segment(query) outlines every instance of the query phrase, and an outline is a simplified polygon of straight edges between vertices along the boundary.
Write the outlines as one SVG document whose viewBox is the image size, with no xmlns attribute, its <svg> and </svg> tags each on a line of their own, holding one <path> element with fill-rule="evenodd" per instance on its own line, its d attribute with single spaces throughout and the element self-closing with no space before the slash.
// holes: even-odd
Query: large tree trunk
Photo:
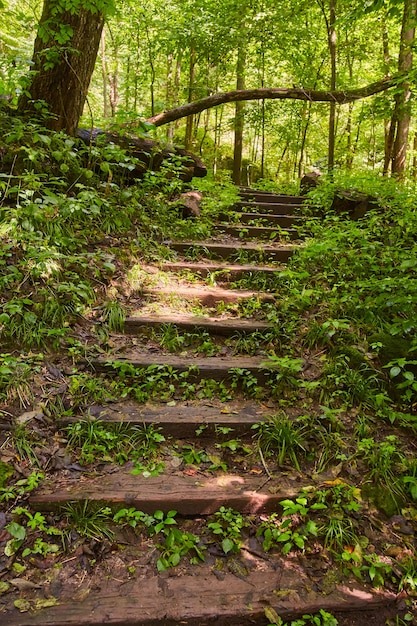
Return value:
<svg viewBox="0 0 417 626">
<path fill-rule="evenodd" d="M 84 9 L 81 1 L 77 12 L 60 10 L 56 0 L 45 0 L 37 36 L 35 40 L 31 83 L 19 99 L 18 109 L 21 114 L 37 114 L 46 105 L 49 117 L 46 123 L 49 128 L 56 130 L 63 130 L 71 135 L 75 134 L 84 106 L 91 77 L 95 64 L 105 17 L 101 11 L 92 11 Z"/>
</svg>

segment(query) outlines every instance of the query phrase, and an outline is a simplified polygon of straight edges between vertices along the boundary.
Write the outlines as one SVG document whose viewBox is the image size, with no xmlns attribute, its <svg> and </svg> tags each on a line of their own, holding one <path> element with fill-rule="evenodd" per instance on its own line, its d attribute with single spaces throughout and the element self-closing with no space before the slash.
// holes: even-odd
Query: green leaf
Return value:
<svg viewBox="0 0 417 626">
<path fill-rule="evenodd" d="M 390 372 L 389 373 L 391 378 L 397 377 L 399 373 L 400 375 L 401 369 L 401 368 L 397 366 L 393 366 L 390 370 Z"/>
<path fill-rule="evenodd" d="M 6 528 L 11 535 L 16 539 L 23 541 L 25 539 L 26 535 L 26 528 L 16 522 L 12 522 L 6 526 Z"/>
<path fill-rule="evenodd" d="M 227 554 L 233 550 L 235 546 L 235 544 L 231 539 L 227 538 L 224 538 L 222 542 L 222 548 L 225 554 Z"/>
</svg>

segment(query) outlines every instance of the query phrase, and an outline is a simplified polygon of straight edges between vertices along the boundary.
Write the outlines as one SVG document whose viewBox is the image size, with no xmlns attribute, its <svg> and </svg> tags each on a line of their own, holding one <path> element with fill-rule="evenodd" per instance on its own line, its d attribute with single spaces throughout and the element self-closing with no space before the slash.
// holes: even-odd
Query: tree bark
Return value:
<svg viewBox="0 0 417 626">
<path fill-rule="evenodd" d="M 330 87 L 331 91 L 336 91 L 336 44 L 337 38 L 335 26 L 336 18 L 336 0 L 330 0 L 329 7 L 330 13 L 329 17 L 328 32 L 329 49 L 331 64 L 331 76 Z M 331 174 L 334 170 L 335 158 L 336 123 L 336 104 L 333 100 L 330 104 L 329 119 L 328 159 L 328 169 Z"/>
<path fill-rule="evenodd" d="M 69 135 L 74 135 L 83 110 L 92 73 L 94 69 L 104 23 L 104 13 L 99 10 L 91 11 L 83 8 L 81 1 L 77 12 L 65 11 L 60 12 L 56 0 L 44 0 L 43 10 L 37 35 L 34 46 L 33 65 L 30 84 L 19 99 L 18 110 L 21 114 L 39 115 L 40 110 L 47 108 L 48 117 L 46 124 L 50 129 L 66 131 Z"/>
<path fill-rule="evenodd" d="M 210 96 L 155 115 L 145 120 L 158 127 L 179 119 L 195 114 L 207 109 L 231 102 L 270 99 L 293 99 L 316 102 L 335 102 L 339 104 L 344 104 L 365 98 L 389 89 L 397 84 L 399 76 L 386 78 L 361 88 L 351 90 L 327 91 L 321 91 L 299 88 L 264 88 L 245 90 L 237 90 L 215 94 Z"/>
<path fill-rule="evenodd" d="M 191 43 L 190 50 L 190 60 L 188 82 L 188 102 L 192 103 L 193 99 L 194 87 L 195 74 L 196 56 L 195 48 L 193 43 Z M 192 146 L 192 137 L 194 120 L 193 116 L 189 116 L 186 121 L 185 140 L 185 149 L 190 150 Z"/>
<path fill-rule="evenodd" d="M 395 108 L 393 118 L 396 124 L 396 132 L 393 149 L 392 169 L 392 173 L 401 179 L 405 173 L 407 151 L 408 137 L 411 115 L 411 91 L 409 81 L 405 80 L 401 85 L 402 89 L 397 95 Z M 415 27 L 417 11 L 417 0 L 405 0 L 401 36 L 398 71 L 406 73 L 412 69 L 413 59 L 413 49 L 415 34 Z"/>
<path fill-rule="evenodd" d="M 244 112 L 244 106 L 243 101 L 236 101 L 235 110 L 234 139 L 234 152 L 232 176 L 232 180 L 236 186 L 241 184 L 242 155 L 243 151 Z M 238 91 L 244 90 L 245 86 L 246 49 L 246 37 L 244 34 L 239 40 L 238 55 L 236 69 L 236 86 Z M 242 24 L 243 32 L 245 31 L 245 26 Z"/>
</svg>

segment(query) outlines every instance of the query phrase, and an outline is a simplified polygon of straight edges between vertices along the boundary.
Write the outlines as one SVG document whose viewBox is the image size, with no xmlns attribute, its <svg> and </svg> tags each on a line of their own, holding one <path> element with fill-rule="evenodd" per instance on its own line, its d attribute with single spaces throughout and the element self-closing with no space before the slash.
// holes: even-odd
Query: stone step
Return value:
<svg viewBox="0 0 417 626">
<path fill-rule="evenodd" d="M 224 234 L 244 240 L 258 239 L 261 240 L 267 240 L 271 241 L 277 239 L 289 239 L 293 240 L 299 238 L 298 232 L 295 228 L 286 229 L 282 229 L 279 227 L 274 228 L 272 227 L 250 226 L 220 225 L 215 228 L 213 232 L 215 235 L 218 233 Z"/>
<path fill-rule="evenodd" d="M 184 242 L 174 242 L 170 243 L 170 248 L 182 254 L 192 251 L 205 256 L 214 256 L 226 259 L 244 253 L 247 257 L 254 258 L 263 258 L 268 259 L 268 262 L 285 262 L 291 257 L 297 246 L 275 246 L 264 244 L 265 245 L 235 242 L 237 243 L 226 244 L 207 242 Z"/>
<path fill-rule="evenodd" d="M 239 221 L 242 223 L 246 223 L 255 221 L 257 222 L 261 221 L 266 224 L 278 226 L 282 228 L 291 228 L 294 224 L 299 226 L 305 223 L 306 219 L 301 216 L 283 215 L 276 215 L 265 213 L 245 212 L 238 215 Z"/>
<path fill-rule="evenodd" d="M 246 276 L 261 273 L 272 276 L 283 270 L 276 266 L 252 265 L 229 264 L 202 262 L 192 262 L 182 261 L 180 262 L 165 262 L 161 265 L 161 269 L 173 272 L 179 272 L 188 271 L 203 277 L 207 277 L 212 276 L 214 280 L 225 282 L 238 280 Z"/>
<path fill-rule="evenodd" d="M 229 437 L 249 437 L 253 435 L 252 426 L 264 420 L 269 415 L 274 413 L 273 409 L 268 409 L 255 402 L 247 400 L 244 404 L 233 402 L 216 406 L 207 405 L 197 401 L 178 402 L 174 405 L 160 404 L 143 406 L 126 402 L 105 406 L 95 405 L 89 408 L 89 413 L 90 418 L 108 423 L 128 423 L 132 425 L 153 425 L 159 427 L 164 435 L 179 439 L 195 438 L 197 428 L 205 427 L 199 435 L 199 439 L 217 436 L 216 427 L 231 429 Z M 81 419 L 70 416 L 62 416 L 59 420 L 60 424 L 65 425 L 72 423 Z"/>
<path fill-rule="evenodd" d="M 204 330 L 213 335 L 227 336 L 229 337 L 239 333 L 250 333 L 269 330 L 272 326 L 269 323 L 250 319 L 213 317 L 209 317 L 175 314 L 144 316 L 134 312 L 131 316 L 126 319 L 124 329 L 127 334 L 137 334 L 142 330 L 148 328 L 156 328 L 168 324 L 173 324 L 180 330 L 189 332 L 196 329 Z"/>
<path fill-rule="evenodd" d="M 195 574 L 161 575 L 141 572 L 139 568 L 132 574 L 119 579 L 115 574 L 106 576 L 94 588 L 84 585 L 69 598 L 62 598 L 53 606 L 22 612 L 15 608 L 3 614 L 4 626 L 100 626 L 177 626 L 181 624 L 188 626 L 206 626 L 215 624 L 221 626 L 245 626 L 271 623 L 271 619 L 266 619 L 266 610 L 273 610 L 284 622 L 323 610 L 329 613 L 345 616 L 362 614 L 367 617 L 365 622 L 353 621 L 348 623 L 368 623 L 377 624 L 369 614 L 384 613 L 383 621 L 398 614 L 398 601 L 395 594 L 382 590 L 364 589 L 351 581 L 345 586 L 336 584 L 325 593 L 317 587 L 315 580 L 297 566 L 291 566 L 288 558 L 281 560 L 268 557 L 258 561 L 264 566 L 256 567 L 245 576 L 239 576 L 229 571 L 226 562 L 221 570 L 200 566 Z M 39 589 L 31 594 L 36 598 L 45 599 L 45 589 Z M 255 565 L 256 559 L 250 551 L 242 553 Z"/>
<path fill-rule="evenodd" d="M 123 468 L 113 468 L 111 473 L 99 472 L 96 477 L 83 480 L 78 475 L 75 481 L 66 480 L 64 485 L 60 486 L 57 482 L 42 483 L 42 487 L 28 497 L 31 507 L 38 511 L 56 511 L 70 502 L 105 503 L 113 508 L 132 507 L 151 515 L 158 509 L 165 513 L 175 509 L 180 517 L 212 515 L 222 506 L 229 507 L 246 514 L 272 513 L 280 509 L 279 502 L 284 499 L 297 497 L 302 483 L 298 481 L 291 481 L 283 474 L 266 481 L 264 476 L 222 474 L 216 475 L 200 473 L 194 476 L 170 474 L 146 477 L 131 474 L 131 470 Z"/>
<path fill-rule="evenodd" d="M 284 203 L 260 202 L 240 201 L 234 206 L 240 210 L 249 211 L 278 215 L 291 215 L 296 212 L 300 209 L 302 205 L 294 203 L 290 204 Z"/>
<path fill-rule="evenodd" d="M 145 369 L 151 366 L 169 367 L 179 374 L 187 372 L 192 368 L 187 379 L 193 382 L 208 378 L 220 381 L 226 381 L 231 379 L 232 375 L 229 371 L 235 368 L 246 371 L 257 378 L 259 383 L 263 383 L 267 376 L 268 370 L 260 365 L 267 360 L 267 357 L 223 357 L 219 356 L 213 357 L 203 357 L 188 355 L 184 357 L 170 354 L 154 354 L 142 353 L 135 350 L 127 350 L 119 355 L 115 354 L 110 357 L 100 357 L 96 359 L 91 359 L 85 363 L 98 372 L 117 375 L 123 366 L 130 366 L 136 369 Z"/>
<path fill-rule="evenodd" d="M 189 301 L 195 301 L 206 307 L 212 308 L 221 303 L 230 304 L 256 297 L 263 302 L 270 301 L 274 301 L 274 296 L 270 294 L 246 290 L 235 290 L 218 287 L 212 287 L 204 286 L 198 287 L 177 286 L 173 287 L 144 288 L 143 295 L 159 299 L 164 298 L 173 299 L 177 300 L 178 298 Z"/>
</svg>

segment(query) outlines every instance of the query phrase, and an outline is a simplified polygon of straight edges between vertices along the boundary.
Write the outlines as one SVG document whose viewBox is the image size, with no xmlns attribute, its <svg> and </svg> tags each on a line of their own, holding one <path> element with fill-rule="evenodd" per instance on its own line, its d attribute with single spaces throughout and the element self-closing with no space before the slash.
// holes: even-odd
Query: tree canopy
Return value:
<svg viewBox="0 0 417 626">
<path fill-rule="evenodd" d="M 21 3 L 4 3 L 4 22 L 0 52 L 0 91 L 19 103 L 19 112 L 29 114 L 42 111 L 51 127 L 74 134 L 79 121 L 86 126 L 126 126 L 133 132 L 143 131 L 143 120 L 157 126 L 166 125 L 165 138 L 200 152 L 213 168 L 232 168 L 231 161 L 236 159 L 251 176 L 292 176 L 315 164 L 332 167 L 364 166 L 387 172 L 392 162 L 394 174 L 413 168 L 413 152 L 406 147 L 414 137 L 412 97 L 414 28 L 417 0 L 375 0 L 361 7 L 349 0 L 292 1 L 279 6 L 271 0 L 252 1 L 200 0 L 171 0 L 162 6 L 153 0 L 147 0 L 139 6 L 131 0 L 118 0 L 114 6 L 111 0 L 46 0 L 30 14 Z M 27 42 L 28 32 L 36 33 L 33 54 Z"/>
</svg>

